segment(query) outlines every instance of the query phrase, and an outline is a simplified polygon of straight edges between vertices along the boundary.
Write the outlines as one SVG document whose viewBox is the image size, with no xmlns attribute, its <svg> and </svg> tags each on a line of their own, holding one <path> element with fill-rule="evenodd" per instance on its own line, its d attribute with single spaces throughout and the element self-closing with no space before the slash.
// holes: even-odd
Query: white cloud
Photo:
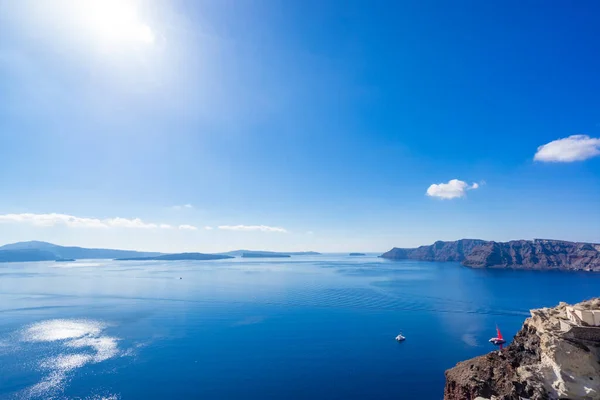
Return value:
<svg viewBox="0 0 600 400">
<path fill-rule="evenodd" d="M 42 214 L 26 213 L 20 214 L 8 214 L 0 215 L 0 223 L 22 223 L 42 227 L 50 227 L 60 225 L 75 228 L 118 228 L 141 229 L 172 229 L 172 225 L 166 224 L 147 223 L 138 218 L 129 219 L 119 217 L 103 219 L 80 217 L 65 214 L 55 213 Z"/>
<path fill-rule="evenodd" d="M 0 222 L 7 223 L 24 223 L 42 227 L 48 227 L 58 225 L 65 225 L 71 227 L 104 228 L 108 227 L 107 223 L 95 218 L 84 218 L 63 214 L 54 213 L 44 214 L 23 213 L 21 214 L 8 214 L 0 215 Z"/>
<path fill-rule="evenodd" d="M 262 225 L 255 225 L 251 226 L 241 225 L 230 226 L 228 225 L 227 225 L 217 227 L 222 230 L 243 231 L 253 231 L 272 232 L 287 233 L 286 229 L 278 227 L 273 227 Z"/>
<path fill-rule="evenodd" d="M 171 207 L 172 209 L 177 210 L 192 209 L 194 208 L 192 204 L 186 204 L 182 205 L 176 205 Z"/>
<path fill-rule="evenodd" d="M 479 188 L 479 184 L 473 183 L 470 187 L 466 182 L 456 179 L 451 179 L 448 183 L 444 183 L 434 184 L 430 185 L 426 193 L 428 196 L 441 198 L 442 199 L 451 199 L 465 197 L 467 190 L 473 190 Z"/>
<path fill-rule="evenodd" d="M 113 227 L 130 228 L 153 229 L 158 228 L 158 225 L 153 223 L 144 223 L 141 219 L 137 218 L 133 219 L 129 219 L 117 217 L 118 218 L 113 218 L 105 220 L 105 223 L 109 226 Z"/>
<path fill-rule="evenodd" d="M 193 230 L 193 231 L 197 230 L 197 227 L 191 225 L 187 225 L 183 224 L 185 225 L 179 225 L 178 229 L 179 228 L 181 230 Z"/>
<path fill-rule="evenodd" d="M 26 213 L 24 214 L 8 214 L 0 215 L 0 222 L 26 223 L 37 226 L 53 226 L 59 224 L 66 225 L 72 227 L 105 228 L 108 226 L 97 218 L 82 218 L 64 214 L 32 214 Z"/>
<path fill-rule="evenodd" d="M 567 162 L 582 161 L 600 155 L 600 138 L 592 138 L 587 135 L 572 135 L 570 137 L 559 139 L 538 147 L 537 151 L 534 157 L 534 161 L 551 162 Z"/>
<path fill-rule="evenodd" d="M 205 226 L 204 229 L 207 230 L 211 230 L 214 228 L 210 226 Z"/>
</svg>

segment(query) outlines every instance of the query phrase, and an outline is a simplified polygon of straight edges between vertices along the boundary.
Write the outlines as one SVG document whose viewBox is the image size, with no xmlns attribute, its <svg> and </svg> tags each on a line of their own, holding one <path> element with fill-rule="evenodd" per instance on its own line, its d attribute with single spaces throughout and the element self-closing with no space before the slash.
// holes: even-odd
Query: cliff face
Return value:
<svg viewBox="0 0 600 400">
<path fill-rule="evenodd" d="M 532 241 L 524 240 L 505 242 L 486 241 L 473 239 L 463 239 L 458 241 L 448 242 L 437 241 L 433 245 L 410 249 L 395 248 L 385 253 L 381 257 L 389 259 L 410 259 L 430 261 L 458 261 L 469 267 L 480 268 L 549 269 L 600 271 L 600 244 L 580 243 L 552 240 L 543 240 L 537 239 Z"/>
<path fill-rule="evenodd" d="M 528 318 L 510 345 L 501 351 L 497 351 L 460 363 L 446 372 L 445 400 L 473 400 L 477 399 L 518 400 L 523 398 L 533 400 L 552 399 L 600 399 L 600 328 L 587 328 L 585 339 L 581 339 L 581 335 L 561 331 L 561 320 L 566 321 L 566 304 L 562 303 L 554 308 L 531 310 L 532 317 Z M 584 309 L 600 309 L 600 298 L 576 305 Z"/>
<path fill-rule="evenodd" d="M 411 259 L 429 261 L 463 261 L 467 255 L 471 253 L 476 247 L 488 242 L 476 239 L 460 239 L 462 240 L 448 242 L 440 241 L 435 242 L 433 245 L 421 246 L 417 248 L 410 249 L 400 248 L 394 248 L 381 256 L 382 258 L 393 259 Z"/>
<path fill-rule="evenodd" d="M 562 269 L 581 270 L 600 271 L 600 244 L 579 243 L 551 240 L 539 240 L 529 241 L 521 240 L 503 243 L 493 242 L 487 242 L 475 248 L 464 260 L 464 265 L 472 267 L 500 267 L 542 269 Z"/>
</svg>

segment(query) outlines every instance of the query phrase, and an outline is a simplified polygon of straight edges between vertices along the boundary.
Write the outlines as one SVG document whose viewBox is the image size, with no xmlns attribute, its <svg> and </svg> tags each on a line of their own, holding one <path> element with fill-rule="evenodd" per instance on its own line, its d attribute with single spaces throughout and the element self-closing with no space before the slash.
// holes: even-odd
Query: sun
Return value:
<svg viewBox="0 0 600 400">
<path fill-rule="evenodd" d="M 91 30 L 94 36 L 98 39 L 109 44 L 124 42 L 130 42 L 148 44 L 153 44 L 155 40 L 155 36 L 151 28 L 141 20 L 140 14 L 135 2 L 124 0 L 84 0 L 79 3 L 81 16 L 84 21 L 87 28 Z"/>
</svg>

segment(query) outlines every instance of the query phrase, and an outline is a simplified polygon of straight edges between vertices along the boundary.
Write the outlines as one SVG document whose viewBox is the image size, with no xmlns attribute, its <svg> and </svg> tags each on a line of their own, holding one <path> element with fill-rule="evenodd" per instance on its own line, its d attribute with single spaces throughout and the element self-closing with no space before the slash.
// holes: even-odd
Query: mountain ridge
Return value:
<svg viewBox="0 0 600 400">
<path fill-rule="evenodd" d="M 151 257 L 163 254 L 158 252 L 143 252 L 131 250 L 108 249 L 96 248 L 86 248 L 74 246 L 63 246 L 41 241 L 24 241 L 0 246 L 0 261 L 6 262 L 17 261 L 41 261 L 63 259 L 108 259 L 138 257 Z M 51 259 L 49 254 L 54 255 Z M 43 257 L 40 252 L 44 252 Z"/>
<path fill-rule="evenodd" d="M 426 261 L 437 261 L 444 262 L 449 261 L 460 262 L 466 266 L 474 268 L 499 268 L 522 269 L 551 270 L 576 270 L 600 272 L 600 244 L 549 239 L 517 240 L 506 242 L 487 241 L 478 239 L 462 239 L 455 241 L 438 241 L 431 245 L 421 246 L 417 248 L 394 248 L 379 257 L 394 260 L 410 259 Z"/>
</svg>

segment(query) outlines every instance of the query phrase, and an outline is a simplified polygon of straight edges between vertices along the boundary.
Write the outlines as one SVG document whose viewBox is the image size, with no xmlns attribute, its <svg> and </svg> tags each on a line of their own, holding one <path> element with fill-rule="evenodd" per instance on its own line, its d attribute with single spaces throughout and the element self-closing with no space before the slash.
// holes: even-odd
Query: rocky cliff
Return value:
<svg viewBox="0 0 600 400">
<path fill-rule="evenodd" d="M 410 259 L 432 261 L 458 261 L 469 267 L 482 268 L 545 269 L 600 271 L 600 244 L 568 242 L 567 241 L 536 239 L 532 241 L 528 240 L 519 240 L 507 242 L 498 242 L 473 239 L 462 239 L 462 240 L 447 242 L 439 241 L 431 245 L 411 249 L 395 248 L 385 253 L 381 257 L 389 259 Z"/>
<path fill-rule="evenodd" d="M 580 243 L 552 240 L 539 240 L 529 241 L 521 240 L 503 243 L 495 242 L 487 242 L 474 248 L 472 252 L 463 261 L 464 265 L 475 267 L 500 267 L 542 269 L 564 269 L 579 270 L 600 271 L 600 244 Z"/>
<path fill-rule="evenodd" d="M 532 400 L 577 399 L 600 399 L 600 328 L 589 327 L 565 329 L 567 303 L 562 303 L 556 307 L 532 310 L 531 317 L 527 319 L 511 344 L 504 349 L 460 363 L 446 372 L 445 400 L 471 400 L 480 399 L 513 400 L 528 399 Z M 583 309 L 600 309 L 600 298 L 577 304 Z M 575 331 L 576 329 L 585 329 L 584 335 Z"/>
<path fill-rule="evenodd" d="M 431 245 L 421 246 L 417 248 L 394 248 L 381 256 L 382 258 L 393 259 L 411 259 L 429 261 L 463 261 L 467 255 L 471 253 L 475 248 L 489 242 L 476 239 L 462 239 L 455 241 L 438 241 Z"/>
</svg>

